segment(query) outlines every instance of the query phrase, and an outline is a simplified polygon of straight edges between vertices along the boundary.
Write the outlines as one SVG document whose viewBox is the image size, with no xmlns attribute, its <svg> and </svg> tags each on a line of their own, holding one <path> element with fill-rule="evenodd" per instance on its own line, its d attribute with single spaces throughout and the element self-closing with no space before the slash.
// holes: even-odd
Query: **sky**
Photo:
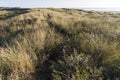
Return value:
<svg viewBox="0 0 120 80">
<path fill-rule="evenodd" d="M 15 7 L 30 8 L 37 8 L 46 7 L 61 8 L 120 8 L 120 0 L 0 0 L 0 7 Z"/>
</svg>

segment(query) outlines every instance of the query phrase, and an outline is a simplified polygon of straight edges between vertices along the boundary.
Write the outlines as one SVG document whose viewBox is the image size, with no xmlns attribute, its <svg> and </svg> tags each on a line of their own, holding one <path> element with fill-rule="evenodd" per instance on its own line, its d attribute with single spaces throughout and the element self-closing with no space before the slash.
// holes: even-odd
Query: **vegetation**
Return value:
<svg viewBox="0 0 120 80">
<path fill-rule="evenodd" d="M 13 8 L 15 9 L 9 8 L 1 8 L 0 11 L 0 80 L 119 80 L 120 78 L 120 22 L 120 14 L 116 14 L 103 12 L 91 11 L 87 11 L 71 9 L 55 9 L 51 8 L 47 9 L 27 9 Z"/>
</svg>

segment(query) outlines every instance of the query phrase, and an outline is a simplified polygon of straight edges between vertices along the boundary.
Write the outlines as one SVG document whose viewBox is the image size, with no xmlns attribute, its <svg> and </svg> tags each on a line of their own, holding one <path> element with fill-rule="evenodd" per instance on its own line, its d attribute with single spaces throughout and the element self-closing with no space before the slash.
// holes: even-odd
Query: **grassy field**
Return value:
<svg viewBox="0 0 120 80">
<path fill-rule="evenodd" d="M 120 80 L 120 14 L 116 14 L 104 12 L 90 11 L 79 10 L 71 9 L 55 9 L 51 8 L 43 9 L 34 9 L 4 8 L 0 8 L 0 80 Z"/>
</svg>

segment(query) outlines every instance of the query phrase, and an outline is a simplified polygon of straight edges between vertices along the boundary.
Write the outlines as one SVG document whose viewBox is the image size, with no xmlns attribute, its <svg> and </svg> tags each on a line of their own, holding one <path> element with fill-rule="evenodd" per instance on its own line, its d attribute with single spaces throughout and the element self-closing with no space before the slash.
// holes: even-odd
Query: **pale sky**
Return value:
<svg viewBox="0 0 120 80">
<path fill-rule="evenodd" d="M 29 8 L 33 8 L 48 7 L 63 8 L 120 8 L 120 0 L 0 0 L 0 7 L 20 7 Z"/>
</svg>

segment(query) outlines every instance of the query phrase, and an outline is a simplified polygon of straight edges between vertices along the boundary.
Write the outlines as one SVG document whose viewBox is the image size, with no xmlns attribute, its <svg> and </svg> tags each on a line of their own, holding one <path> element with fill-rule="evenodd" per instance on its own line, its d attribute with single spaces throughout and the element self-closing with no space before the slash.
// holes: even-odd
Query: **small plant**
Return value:
<svg viewBox="0 0 120 80">
<path fill-rule="evenodd" d="M 91 66 L 90 65 L 90 61 L 89 63 L 90 58 L 91 57 L 84 54 L 85 53 L 80 53 L 80 55 L 77 51 L 77 49 L 76 51 L 75 48 L 73 53 L 70 54 L 72 55 L 67 55 L 65 54 L 63 58 L 63 60 L 59 60 L 58 62 L 53 65 L 54 66 L 53 69 L 53 75 L 55 79 L 56 80 L 60 79 L 62 80 L 66 79 L 65 80 L 67 79 L 72 80 L 97 80 L 95 79 L 100 80 L 102 80 L 102 69 L 98 69 L 94 66 L 95 67 Z"/>
</svg>

